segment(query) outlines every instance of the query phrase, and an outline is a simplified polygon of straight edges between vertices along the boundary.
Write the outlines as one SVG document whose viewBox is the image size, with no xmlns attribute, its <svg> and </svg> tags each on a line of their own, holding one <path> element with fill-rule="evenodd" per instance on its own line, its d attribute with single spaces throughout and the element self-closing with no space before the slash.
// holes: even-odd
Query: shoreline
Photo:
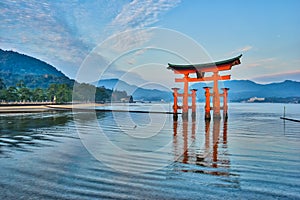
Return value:
<svg viewBox="0 0 300 200">
<path fill-rule="evenodd" d="M 60 111 L 91 112 L 89 111 L 109 112 L 113 111 L 114 112 L 127 112 L 146 113 L 175 114 L 171 111 L 167 112 L 168 111 L 157 111 L 129 110 L 116 109 L 108 108 L 102 108 L 100 107 L 111 106 L 111 104 L 91 103 L 69 103 L 57 104 L 49 102 L 38 102 L 36 103 L 0 103 L 0 114 L 4 114 L 25 113 L 34 113 L 43 112 Z M 256 103 L 236 103 L 238 104 L 254 104 Z M 275 103 L 266 103 L 269 104 L 277 104 Z M 230 102 L 235 104 L 236 102 Z M 258 103 L 256 104 L 261 104 L 262 103 Z M 176 114 L 180 114 L 182 113 L 178 113 Z"/>
<path fill-rule="evenodd" d="M 137 110 L 133 110 L 111 109 L 107 109 L 95 108 L 98 107 L 102 107 L 107 105 L 108 104 L 90 103 L 77 103 L 73 104 L 69 103 L 70 104 L 25 104 L 3 105 L 3 103 L 0 107 L 0 114 L 4 114 L 25 113 L 34 113 L 43 112 L 60 111 L 91 112 L 91 111 L 102 112 L 122 112 L 143 113 L 164 114 L 174 114 L 173 112 L 163 111 L 157 111 Z M 178 113 L 176 114 L 180 114 L 182 113 Z"/>
<path fill-rule="evenodd" d="M 37 103 L 35 104 L 0 104 L 0 113 L 27 113 L 55 111 L 69 110 L 76 109 L 83 110 L 83 109 L 87 110 L 96 107 L 105 106 L 105 104 L 93 103 L 77 103 L 71 104 L 73 103 L 60 104 L 44 103 L 46 104 L 41 103 Z"/>
</svg>

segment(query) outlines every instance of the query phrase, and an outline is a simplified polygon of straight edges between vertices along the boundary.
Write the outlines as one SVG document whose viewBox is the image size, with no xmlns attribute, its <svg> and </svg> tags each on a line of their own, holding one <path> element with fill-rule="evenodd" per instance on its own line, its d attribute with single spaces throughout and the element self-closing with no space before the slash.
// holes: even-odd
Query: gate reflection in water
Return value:
<svg viewBox="0 0 300 200">
<path fill-rule="evenodd" d="M 205 121 L 205 133 L 196 132 L 196 126 L 198 125 L 194 119 L 190 123 L 188 120 L 178 121 L 173 121 L 173 138 L 174 154 L 174 158 L 178 158 L 178 155 L 182 152 L 184 153 L 176 161 L 184 164 L 188 164 L 180 171 L 187 172 L 191 172 L 208 174 L 220 176 L 229 176 L 230 160 L 227 151 L 227 120 L 221 120 L 220 118 L 216 118 L 211 121 Z M 205 137 L 197 137 L 197 134 L 201 134 Z M 202 138 L 203 141 L 196 140 L 196 138 Z M 190 165 L 194 165 L 194 167 L 190 168 Z"/>
</svg>

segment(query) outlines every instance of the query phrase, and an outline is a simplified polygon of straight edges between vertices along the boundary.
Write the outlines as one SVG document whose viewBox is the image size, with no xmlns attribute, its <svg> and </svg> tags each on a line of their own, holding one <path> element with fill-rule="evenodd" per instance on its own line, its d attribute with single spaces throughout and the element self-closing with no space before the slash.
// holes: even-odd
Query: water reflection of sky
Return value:
<svg viewBox="0 0 300 200">
<path fill-rule="evenodd" d="M 67 137 L 69 136 L 60 134 L 60 127 L 64 126 L 73 119 L 71 113 L 58 113 L 54 112 L 54 113 L 16 114 L 0 115 L 0 152 L 6 151 L 10 152 L 15 150 L 22 151 L 31 151 L 31 147 L 38 147 L 49 146 L 53 142 L 59 142 L 59 137 Z M 55 128 L 56 132 L 51 131 Z"/>
<path fill-rule="evenodd" d="M 285 198 L 296 199 L 300 197 L 299 173 L 300 147 L 299 123 L 284 121 L 278 118 L 282 116 L 283 104 L 230 104 L 228 121 L 215 120 L 205 123 L 201 109 L 195 121 L 191 120 L 184 122 L 180 116 L 177 122 L 173 122 L 171 114 L 164 118 L 159 114 L 99 112 L 95 113 L 97 125 L 105 130 L 105 135 L 117 146 L 129 152 L 148 153 L 169 144 L 169 148 L 154 157 L 137 156 L 131 161 L 127 157 L 115 156 L 114 152 L 102 151 L 108 159 L 100 162 L 94 158 L 82 144 L 79 139 L 73 117 L 75 113 L 66 112 L 50 113 L 41 113 L 21 115 L 0 115 L 0 165 L 2 170 L 0 174 L 1 197 L 13 198 L 17 196 L 44 198 L 133 198 L 170 198 L 193 199 L 200 196 L 207 198 L 253 198 L 257 199 L 274 198 Z M 106 165 L 104 161 L 110 162 L 132 171 L 145 168 L 150 169 L 163 158 L 167 160 L 168 165 L 151 172 L 143 173 L 124 173 Z M 82 127 L 88 135 L 94 124 L 88 113 L 83 114 Z M 299 105 L 286 105 L 288 117 L 299 117 Z M 162 127 L 154 136 L 151 127 L 158 127 Z M 127 123 L 127 118 L 131 118 L 131 122 Z M 123 118 L 125 123 L 119 123 Z"/>
</svg>

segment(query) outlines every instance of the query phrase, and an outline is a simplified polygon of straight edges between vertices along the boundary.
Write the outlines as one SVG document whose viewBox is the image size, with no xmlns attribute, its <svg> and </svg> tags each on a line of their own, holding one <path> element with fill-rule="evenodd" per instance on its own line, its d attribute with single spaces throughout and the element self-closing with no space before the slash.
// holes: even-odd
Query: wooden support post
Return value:
<svg viewBox="0 0 300 200">
<path fill-rule="evenodd" d="M 223 92 L 223 119 L 227 119 L 228 117 L 228 104 L 227 106 L 228 100 L 228 92 L 229 88 L 222 88 Z"/>
<path fill-rule="evenodd" d="M 174 99 L 173 108 L 173 114 L 174 112 L 173 116 L 173 120 L 177 121 L 178 117 L 178 92 L 179 88 L 172 88 L 173 92 L 174 90 L 173 95 Z"/>
<path fill-rule="evenodd" d="M 214 82 L 213 91 L 213 117 L 216 118 L 220 118 L 220 100 L 218 84 L 218 80 L 219 74 L 218 76 L 218 71 L 216 72 L 214 72 L 213 77 Z"/>
<path fill-rule="evenodd" d="M 210 91 L 211 87 L 203 87 L 205 90 L 205 95 L 206 99 L 205 104 L 205 120 L 209 120 L 211 119 L 210 110 Z"/>
<path fill-rule="evenodd" d="M 195 118 L 196 116 L 196 93 L 197 89 L 191 89 L 192 95 L 191 93 L 192 101 L 192 107 L 191 105 L 192 111 L 192 118 Z"/>
<path fill-rule="evenodd" d="M 184 88 L 183 99 L 182 112 L 182 116 L 184 119 L 188 118 L 188 95 L 189 97 L 188 90 L 188 79 L 189 75 L 190 74 L 186 73 L 184 75 Z"/>
</svg>

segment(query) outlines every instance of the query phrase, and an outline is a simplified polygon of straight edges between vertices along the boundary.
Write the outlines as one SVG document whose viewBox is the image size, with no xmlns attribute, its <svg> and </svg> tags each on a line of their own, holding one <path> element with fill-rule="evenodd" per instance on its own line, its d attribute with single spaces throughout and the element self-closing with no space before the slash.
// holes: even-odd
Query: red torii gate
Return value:
<svg viewBox="0 0 300 200">
<path fill-rule="evenodd" d="M 191 95 L 188 91 L 189 83 L 190 82 L 213 81 L 213 93 L 209 93 L 211 88 L 204 86 L 206 99 L 205 110 L 205 119 L 210 119 L 210 110 L 213 109 L 213 116 L 216 118 L 220 118 L 220 109 L 223 109 L 224 118 L 227 118 L 227 93 L 230 88 L 223 88 L 223 94 L 219 94 L 218 84 L 218 80 L 229 80 L 232 75 L 226 75 L 220 76 L 218 71 L 224 71 L 231 70 L 232 66 L 240 64 L 241 53 L 239 56 L 226 60 L 216 62 L 201 64 L 184 65 L 180 65 L 172 64 L 168 63 L 168 69 L 173 70 L 175 74 L 182 74 L 185 76 L 182 78 L 175 78 L 175 82 L 184 82 L 184 91 L 182 95 L 178 93 L 179 88 L 173 88 L 174 102 L 173 109 L 175 117 L 174 119 L 177 119 L 177 110 L 182 108 L 182 114 L 183 118 L 187 118 L 188 114 L 188 109 L 192 107 L 192 115 L 195 116 L 196 110 L 196 91 L 198 90 L 193 89 Z M 182 106 L 178 106 L 178 97 L 183 97 Z M 192 106 L 188 106 L 188 97 L 191 96 L 192 98 Z M 214 97 L 213 98 L 213 108 L 210 107 L 210 96 Z M 205 72 L 211 72 L 214 74 L 211 76 L 205 77 Z M 220 96 L 223 97 L 223 107 L 220 107 Z M 189 77 L 190 74 L 196 74 L 196 78 Z"/>
</svg>

